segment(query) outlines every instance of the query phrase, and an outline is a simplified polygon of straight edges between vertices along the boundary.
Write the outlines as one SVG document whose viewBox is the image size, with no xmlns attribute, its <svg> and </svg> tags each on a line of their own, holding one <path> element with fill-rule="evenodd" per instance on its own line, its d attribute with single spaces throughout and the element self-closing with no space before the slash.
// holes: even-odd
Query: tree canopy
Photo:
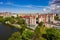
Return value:
<svg viewBox="0 0 60 40">
<path fill-rule="evenodd" d="M 15 32 L 15 34 L 14 32 L 8 40 L 21 40 L 21 37 L 20 32 Z"/>
</svg>

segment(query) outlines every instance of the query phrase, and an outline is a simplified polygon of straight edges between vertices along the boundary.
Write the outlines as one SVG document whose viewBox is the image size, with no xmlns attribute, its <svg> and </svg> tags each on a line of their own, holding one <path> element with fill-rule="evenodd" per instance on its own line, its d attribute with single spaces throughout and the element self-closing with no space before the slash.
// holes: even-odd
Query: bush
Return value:
<svg viewBox="0 0 60 40">
<path fill-rule="evenodd" d="M 22 35 L 23 40 L 28 40 L 32 38 L 34 33 L 35 32 L 33 32 L 30 30 L 25 30 Z"/>
<path fill-rule="evenodd" d="M 46 39 L 49 40 L 60 40 L 60 31 L 58 29 L 54 28 L 51 28 L 46 30 L 46 34 L 42 36 Z"/>
<path fill-rule="evenodd" d="M 14 32 L 8 40 L 21 40 L 21 37 L 20 32 L 15 32 L 15 34 Z"/>
</svg>

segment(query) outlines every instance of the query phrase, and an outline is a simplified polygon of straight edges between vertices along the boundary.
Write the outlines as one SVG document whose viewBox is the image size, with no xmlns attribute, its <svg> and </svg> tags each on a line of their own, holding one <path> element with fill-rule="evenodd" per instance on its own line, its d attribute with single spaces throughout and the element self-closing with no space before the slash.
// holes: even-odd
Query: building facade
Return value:
<svg viewBox="0 0 60 40">
<path fill-rule="evenodd" d="M 36 17 L 33 15 L 27 15 L 23 16 L 19 16 L 24 19 L 27 25 L 31 26 L 32 25 L 36 25 Z"/>
<path fill-rule="evenodd" d="M 53 22 L 54 20 L 54 14 L 42 14 L 38 15 L 38 20 L 39 24 L 41 22 L 47 23 L 45 22 Z"/>
<path fill-rule="evenodd" d="M 32 15 L 32 14 L 21 16 L 20 17 L 24 19 L 27 25 L 31 26 L 32 25 L 37 25 L 37 21 L 38 23 L 42 22 L 46 23 L 50 23 L 54 21 L 54 14 L 50 13 L 52 14 L 44 14 Z"/>
</svg>

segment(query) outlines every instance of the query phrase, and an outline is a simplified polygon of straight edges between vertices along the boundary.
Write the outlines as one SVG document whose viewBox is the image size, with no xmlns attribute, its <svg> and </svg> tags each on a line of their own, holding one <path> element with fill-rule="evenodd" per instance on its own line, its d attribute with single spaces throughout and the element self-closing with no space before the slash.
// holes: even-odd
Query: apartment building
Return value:
<svg viewBox="0 0 60 40">
<path fill-rule="evenodd" d="M 58 16 L 60 20 L 60 12 L 58 15 Z"/>
<path fill-rule="evenodd" d="M 35 26 L 37 25 L 37 20 L 39 24 L 41 21 L 45 23 L 50 23 L 54 21 L 54 14 L 50 13 L 52 14 L 44 14 L 32 15 L 32 14 L 21 16 L 20 17 L 24 19 L 27 25 L 32 26 L 32 25 Z"/>
<path fill-rule="evenodd" d="M 11 15 L 11 13 L 9 12 L 1 12 L 1 13 L 0 17 L 2 15 L 4 17 L 10 17 Z"/>
<path fill-rule="evenodd" d="M 53 22 L 54 20 L 54 14 L 42 14 L 38 15 L 38 20 L 39 24 L 41 21 L 45 23 L 48 22 Z"/>
<path fill-rule="evenodd" d="M 3 15 L 0 11 L 0 16 L 4 16 Z"/>
<path fill-rule="evenodd" d="M 24 15 L 26 16 L 21 16 L 19 17 L 23 18 L 28 26 L 36 25 L 36 17 L 33 15 Z"/>
<path fill-rule="evenodd" d="M 11 17 L 12 16 L 16 17 L 17 15 L 18 14 L 7 12 L 0 12 L 0 16 L 7 17 Z"/>
<path fill-rule="evenodd" d="M 42 14 L 38 15 L 38 20 L 39 24 L 42 20 L 42 22 L 47 22 L 47 18 L 48 20 L 47 16 L 49 15 L 45 14 Z"/>
</svg>

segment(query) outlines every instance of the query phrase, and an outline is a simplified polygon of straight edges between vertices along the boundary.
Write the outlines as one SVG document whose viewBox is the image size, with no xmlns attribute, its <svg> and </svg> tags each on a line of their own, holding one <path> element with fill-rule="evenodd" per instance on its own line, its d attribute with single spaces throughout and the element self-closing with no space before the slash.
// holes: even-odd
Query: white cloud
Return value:
<svg viewBox="0 0 60 40">
<path fill-rule="evenodd" d="M 17 7 L 32 7 L 32 5 L 20 5 L 9 2 L 8 2 L 4 4 L 9 5 Z"/>
<path fill-rule="evenodd" d="M 48 8 L 48 6 L 42 6 L 30 5 L 20 5 L 9 2 L 8 2 L 4 4 L 9 5 L 17 7 L 22 7 L 33 8 L 46 8 L 44 7 Z"/>
<path fill-rule="evenodd" d="M 60 6 L 57 6 L 57 8 L 60 8 Z"/>
<path fill-rule="evenodd" d="M 0 4 L 3 4 L 3 2 L 0 2 Z"/>
<path fill-rule="evenodd" d="M 48 7 L 46 6 L 34 6 L 39 8 L 44 7 Z"/>
<path fill-rule="evenodd" d="M 50 4 L 50 10 L 54 13 L 59 13 L 60 11 L 60 0 L 52 0 L 54 1 L 50 2 L 51 6 Z"/>
<path fill-rule="evenodd" d="M 9 2 L 7 2 L 3 4 L 8 5 L 18 7 L 28 8 L 35 8 L 40 11 L 40 10 L 45 12 L 48 12 L 50 10 L 47 10 L 51 8 L 48 6 L 42 6 L 30 5 L 20 5 Z M 41 8 L 42 9 L 40 9 L 40 8 Z M 35 9 L 33 9 L 33 10 L 34 10 Z"/>
<path fill-rule="evenodd" d="M 38 10 L 44 11 L 42 10 L 47 11 L 45 9 L 50 7 L 48 6 L 42 6 L 30 5 L 32 4 L 28 5 L 21 5 L 15 4 L 11 2 L 7 2 L 3 4 L 8 5 L 17 7 L 21 8 L 19 7 L 28 8 L 32 8 L 34 10 L 33 8 L 35 8 Z M 37 8 L 38 8 L 39 9 L 37 9 Z M 40 8 L 41 8 L 41 9 L 40 10 Z"/>
<path fill-rule="evenodd" d="M 44 7 L 43 11 L 47 11 Z"/>
</svg>

